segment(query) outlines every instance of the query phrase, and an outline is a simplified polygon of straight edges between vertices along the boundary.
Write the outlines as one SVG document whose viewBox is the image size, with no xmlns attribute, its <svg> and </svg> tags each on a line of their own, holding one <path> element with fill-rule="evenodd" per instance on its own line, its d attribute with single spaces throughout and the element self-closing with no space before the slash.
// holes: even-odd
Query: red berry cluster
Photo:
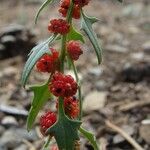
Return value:
<svg viewBox="0 0 150 150">
<path fill-rule="evenodd" d="M 90 0 L 74 0 L 74 3 L 80 6 L 81 7 L 85 6 L 86 4 L 87 6 Z"/>
<path fill-rule="evenodd" d="M 74 80 L 70 75 L 65 75 L 61 73 L 55 73 L 49 85 L 49 88 L 52 93 L 56 96 L 60 97 L 60 96 L 64 98 L 64 107 L 66 115 L 67 115 L 71 118 L 76 118 L 78 116 L 79 112 L 79 108 L 78 101 L 73 95 L 75 95 L 77 91 L 77 84 Z M 45 135 L 46 135 L 46 130 L 52 126 L 56 121 L 56 114 L 52 112 L 48 111 L 50 112 L 48 112 L 40 118 L 40 129 L 42 134 Z M 58 104 L 56 104 L 57 106 L 55 107 L 58 107 Z"/>
<path fill-rule="evenodd" d="M 72 15 L 73 18 L 78 19 L 80 18 L 80 8 L 88 4 L 90 0 L 73 0 L 74 3 Z M 60 7 L 59 12 L 63 15 L 61 16 L 66 17 L 70 6 L 70 0 L 61 0 L 60 3 Z"/>
<path fill-rule="evenodd" d="M 46 130 L 49 128 L 56 122 L 57 118 L 56 114 L 50 111 L 48 112 L 42 116 L 41 115 L 40 122 L 40 129 L 42 134 L 45 135 L 46 135 Z"/>
<path fill-rule="evenodd" d="M 53 33 L 58 33 L 63 35 L 68 33 L 70 29 L 70 25 L 67 23 L 68 22 L 62 19 L 54 19 L 52 20 L 51 20 L 48 26 L 48 30 Z"/>
<path fill-rule="evenodd" d="M 49 88 L 52 93 L 56 96 L 59 97 L 65 97 L 74 96 L 72 95 L 76 94 L 77 90 L 77 84 L 74 80 L 70 75 L 65 75 L 61 73 L 55 73 L 53 76 L 53 77 L 50 84 L 49 83 Z"/>
<path fill-rule="evenodd" d="M 54 70 L 58 70 L 59 66 L 59 58 L 58 60 L 59 54 L 55 49 L 51 48 L 50 51 L 51 49 L 51 56 L 50 54 L 46 54 L 42 56 L 40 60 L 37 62 L 36 66 L 38 70 L 38 71 L 42 72 L 46 72 L 50 73 L 50 72 L 52 73 L 56 71 Z"/>
<path fill-rule="evenodd" d="M 66 115 L 70 117 L 70 118 L 74 118 L 73 119 L 78 117 L 79 113 L 79 100 L 77 100 L 75 96 L 71 96 L 73 97 L 64 98 L 64 108 Z M 58 108 L 58 102 L 60 101 L 57 101 L 56 106 L 57 110 Z"/>
<path fill-rule="evenodd" d="M 75 41 L 71 40 L 73 41 L 69 41 L 66 46 L 68 53 L 70 56 L 72 60 L 78 60 L 80 55 L 84 53 L 83 52 L 81 49 L 79 42 Z"/>
<path fill-rule="evenodd" d="M 67 15 L 67 13 L 69 9 L 70 4 L 70 0 L 61 0 L 60 5 L 60 7 L 59 12 L 63 15 L 61 16 L 66 17 Z M 75 4 L 74 5 L 73 12 L 72 13 L 72 17 L 76 19 L 79 19 L 80 17 L 80 6 Z"/>
<path fill-rule="evenodd" d="M 64 99 L 64 101 L 65 113 L 71 118 L 77 118 L 77 117 L 79 113 L 79 102 L 78 104 L 79 101 L 75 98 L 77 97 L 72 96 L 74 97 L 69 97 Z"/>
</svg>

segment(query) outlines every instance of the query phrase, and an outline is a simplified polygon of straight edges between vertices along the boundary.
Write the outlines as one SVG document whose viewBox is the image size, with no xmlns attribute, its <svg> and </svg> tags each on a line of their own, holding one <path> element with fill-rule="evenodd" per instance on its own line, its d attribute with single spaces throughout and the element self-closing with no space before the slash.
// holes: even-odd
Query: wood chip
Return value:
<svg viewBox="0 0 150 150">
<path fill-rule="evenodd" d="M 144 148 L 143 148 L 129 135 L 123 130 L 119 127 L 112 123 L 108 120 L 105 121 L 106 125 L 107 126 L 115 131 L 124 137 L 136 150 L 144 150 Z"/>
<path fill-rule="evenodd" d="M 136 101 L 125 104 L 121 105 L 119 108 L 120 111 L 128 111 L 134 108 L 137 108 L 145 106 L 150 105 L 150 99 L 144 99 L 146 100 Z"/>
</svg>

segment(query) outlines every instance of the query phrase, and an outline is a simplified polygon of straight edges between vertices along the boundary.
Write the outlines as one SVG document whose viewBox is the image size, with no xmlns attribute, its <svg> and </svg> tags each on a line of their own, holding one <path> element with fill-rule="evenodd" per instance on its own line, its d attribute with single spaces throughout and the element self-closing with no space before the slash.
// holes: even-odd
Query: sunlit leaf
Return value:
<svg viewBox="0 0 150 150">
<path fill-rule="evenodd" d="M 85 42 L 82 34 L 77 31 L 72 27 L 71 27 L 70 31 L 67 36 L 67 40 L 69 41 L 70 40 L 78 40 L 82 42 L 83 44 Z"/>
</svg>

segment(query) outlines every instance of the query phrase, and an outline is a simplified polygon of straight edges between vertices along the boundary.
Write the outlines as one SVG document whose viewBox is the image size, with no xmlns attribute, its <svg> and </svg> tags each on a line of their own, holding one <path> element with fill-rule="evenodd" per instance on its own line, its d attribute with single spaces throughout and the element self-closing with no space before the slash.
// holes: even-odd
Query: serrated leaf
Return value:
<svg viewBox="0 0 150 150">
<path fill-rule="evenodd" d="M 52 95 L 51 94 L 49 90 L 48 89 L 48 83 L 47 83 L 43 85 L 31 86 L 30 88 L 34 93 L 34 95 L 30 110 L 28 115 L 27 122 L 27 128 L 29 131 L 32 127 L 37 115 L 38 115 L 38 113 L 40 110 Z"/>
<path fill-rule="evenodd" d="M 39 44 L 32 49 L 29 55 L 29 57 L 26 63 L 22 74 L 21 81 L 22 85 L 25 86 L 28 78 L 30 74 L 31 71 L 36 63 L 39 59 L 40 58 L 46 53 L 47 53 L 51 52 L 49 50 L 49 44 L 53 42 L 55 40 L 56 36 L 57 35 L 54 35 L 45 41 Z"/>
<path fill-rule="evenodd" d="M 70 40 L 78 40 L 82 42 L 83 44 L 85 42 L 82 34 L 77 31 L 72 27 L 71 26 L 70 31 L 67 36 L 67 40 L 69 41 Z"/>
<path fill-rule="evenodd" d="M 96 53 L 98 59 L 98 63 L 100 64 L 102 60 L 102 49 L 99 44 L 98 39 L 95 33 L 92 28 L 92 24 L 96 22 L 97 20 L 97 19 L 93 17 L 89 17 L 87 16 L 82 12 L 81 11 L 82 16 L 81 14 L 81 29 L 83 29 L 83 30 L 87 35 L 93 46 Z"/>
<path fill-rule="evenodd" d="M 41 12 L 46 6 L 54 1 L 55 0 L 46 0 L 41 6 L 38 11 L 35 18 L 35 24 L 36 24 L 39 16 Z"/>
<path fill-rule="evenodd" d="M 96 139 L 94 135 L 94 134 L 91 133 L 84 129 L 80 127 L 79 131 L 80 131 L 84 136 L 85 137 L 89 140 L 92 145 L 94 149 L 95 150 L 99 150 L 99 148 L 97 144 Z"/>
<path fill-rule="evenodd" d="M 78 131 L 79 128 L 81 124 L 81 122 L 79 121 L 72 120 L 67 117 L 64 113 L 64 111 L 61 111 L 61 114 L 59 111 L 59 114 L 58 121 L 51 127 L 47 130 L 47 133 L 54 135 L 55 138 L 58 146 L 60 150 L 74 150 L 75 142 L 79 140 Z M 59 101 L 60 103 L 60 100 Z"/>
</svg>

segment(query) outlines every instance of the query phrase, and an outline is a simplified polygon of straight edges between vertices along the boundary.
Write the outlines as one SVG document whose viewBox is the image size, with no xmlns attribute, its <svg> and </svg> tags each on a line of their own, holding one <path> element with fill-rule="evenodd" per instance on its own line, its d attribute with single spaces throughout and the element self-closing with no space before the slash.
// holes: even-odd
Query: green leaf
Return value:
<svg viewBox="0 0 150 150">
<path fill-rule="evenodd" d="M 30 87 L 30 88 L 34 93 L 34 95 L 33 99 L 29 113 L 27 120 L 27 128 L 29 131 L 32 127 L 37 115 L 38 115 L 38 113 L 40 110 L 48 100 L 51 96 L 52 98 L 52 96 L 48 88 L 48 81 L 46 84 L 38 86 L 39 85 Z"/>
<path fill-rule="evenodd" d="M 53 42 L 55 40 L 56 36 L 57 35 L 54 35 L 47 40 L 34 47 L 31 51 L 29 55 L 29 57 L 26 63 L 22 74 L 21 81 L 22 84 L 25 88 L 26 83 L 31 72 L 31 71 L 36 63 L 39 59 L 40 58 L 46 53 L 47 53 L 51 52 L 49 50 L 49 44 Z"/>
<path fill-rule="evenodd" d="M 93 17 L 90 17 L 86 16 L 82 11 L 81 14 L 81 29 L 83 29 L 83 30 L 87 35 L 92 44 L 94 48 L 98 59 L 98 63 L 100 64 L 102 60 L 102 49 L 99 44 L 98 39 L 92 28 L 92 24 L 96 22 L 97 20 L 97 19 Z"/>
<path fill-rule="evenodd" d="M 80 128 L 81 122 L 79 121 L 77 121 L 69 119 L 64 113 L 63 106 L 63 100 L 59 100 L 59 107 L 60 109 L 60 104 L 61 106 L 61 110 L 59 109 L 59 114 L 58 121 L 51 127 L 47 130 L 47 133 L 54 135 L 55 138 L 58 146 L 60 150 L 74 150 L 75 142 L 79 140 L 78 132 L 79 126 Z"/>
<path fill-rule="evenodd" d="M 77 31 L 72 27 L 71 26 L 70 31 L 67 36 L 67 40 L 78 40 L 82 42 L 83 44 L 85 42 L 82 34 Z"/>
<path fill-rule="evenodd" d="M 85 137 L 89 140 L 92 145 L 94 149 L 95 150 L 99 150 L 99 148 L 97 144 L 96 139 L 94 135 L 94 134 L 91 133 L 84 129 L 80 127 L 79 131 L 80 131 L 84 136 Z"/>
<path fill-rule="evenodd" d="M 41 12 L 46 6 L 54 1 L 55 0 L 46 0 L 41 6 L 38 11 L 35 18 L 35 24 L 36 24 L 39 16 Z"/>
</svg>

